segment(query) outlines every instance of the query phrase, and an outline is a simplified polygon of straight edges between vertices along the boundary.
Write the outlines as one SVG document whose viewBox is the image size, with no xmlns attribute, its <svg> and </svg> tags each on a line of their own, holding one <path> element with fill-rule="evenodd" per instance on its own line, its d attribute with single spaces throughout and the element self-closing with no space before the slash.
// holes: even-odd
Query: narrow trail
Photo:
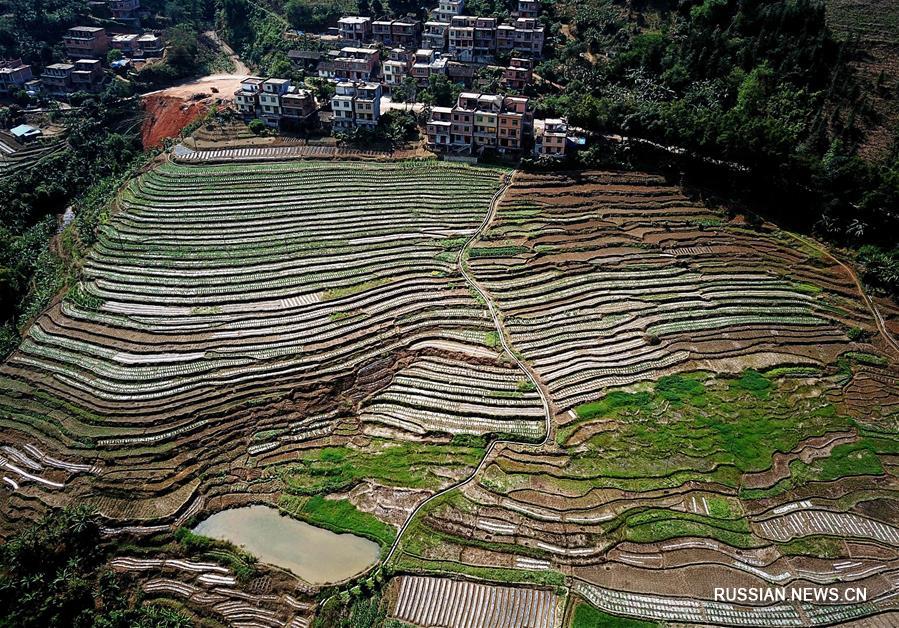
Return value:
<svg viewBox="0 0 899 628">
<path fill-rule="evenodd" d="M 403 535 L 416 516 L 428 504 L 454 490 L 465 487 L 474 480 L 487 464 L 497 447 L 501 445 L 517 445 L 541 448 L 552 440 L 552 407 L 548 391 L 530 367 L 512 351 L 508 336 L 497 308 L 488 292 L 483 288 L 466 267 L 465 255 L 469 248 L 483 233 L 492 221 L 501 198 L 511 183 L 512 174 L 504 175 L 504 183 L 493 196 L 487 214 L 479 227 L 466 241 L 457 255 L 456 264 L 469 287 L 477 293 L 486 305 L 503 349 L 535 387 L 541 399 L 545 417 L 545 430 L 543 439 L 536 443 L 528 443 L 516 440 L 497 439 L 491 442 L 479 463 L 467 477 L 435 493 L 417 505 L 410 513 L 398 531 L 394 543 L 381 564 L 387 564 L 393 557 L 399 547 Z"/>
<path fill-rule="evenodd" d="M 853 280 L 860 295 L 874 318 L 875 324 L 879 332 L 886 342 L 896 353 L 899 358 L 899 343 L 892 335 L 886 325 L 886 323 L 873 301 L 867 294 L 862 283 L 854 269 L 831 253 L 826 247 L 809 238 L 787 231 L 786 233 L 793 238 L 815 249 L 845 270 Z"/>
</svg>

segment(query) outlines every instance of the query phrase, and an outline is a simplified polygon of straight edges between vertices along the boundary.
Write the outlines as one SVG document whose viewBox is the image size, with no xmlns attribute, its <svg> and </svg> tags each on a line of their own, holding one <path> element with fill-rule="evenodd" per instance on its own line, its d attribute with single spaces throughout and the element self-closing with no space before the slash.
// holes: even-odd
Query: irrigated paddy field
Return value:
<svg viewBox="0 0 899 628">
<path fill-rule="evenodd" d="M 846 270 L 810 240 L 704 208 L 655 175 L 605 172 L 535 174 L 443 163 L 288 160 L 237 164 L 165 161 L 129 184 L 84 264 L 81 283 L 36 320 L 21 346 L 0 369 L 0 420 L 3 426 L 1 526 L 6 535 L 22 520 L 77 500 L 95 505 L 123 549 L 114 568 L 136 573 L 148 595 L 170 598 L 230 624 L 307 626 L 320 588 L 274 568 L 262 568 L 237 549 L 202 547 L 188 557 L 171 555 L 173 531 L 190 546 L 189 525 L 226 508 L 260 502 L 330 531 L 364 537 L 381 545 L 381 566 L 363 576 L 368 588 L 383 588 L 393 617 L 422 626 L 558 626 L 587 612 L 570 612 L 579 599 L 606 613 L 656 621 L 746 625 L 823 625 L 892 610 L 899 577 L 899 506 L 897 488 L 899 393 L 895 354 Z M 807 586 L 866 587 L 868 601 L 833 605 L 794 601 L 754 607 L 713 601 L 713 586 Z"/>
</svg>

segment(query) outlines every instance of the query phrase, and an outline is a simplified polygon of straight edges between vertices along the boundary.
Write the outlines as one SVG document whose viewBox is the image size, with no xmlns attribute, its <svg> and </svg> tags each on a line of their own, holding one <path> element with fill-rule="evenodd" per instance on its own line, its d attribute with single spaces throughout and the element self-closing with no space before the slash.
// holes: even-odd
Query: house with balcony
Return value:
<svg viewBox="0 0 899 628">
<path fill-rule="evenodd" d="M 109 48 L 109 39 L 103 27 L 77 26 L 67 30 L 63 37 L 63 41 L 68 57 L 76 59 L 89 58 L 100 59 L 104 58 Z"/>
<path fill-rule="evenodd" d="M 71 73 L 71 79 L 73 91 L 82 91 L 92 93 L 98 92 L 102 87 L 105 77 L 101 62 L 97 59 L 80 59 L 75 61 L 73 69 Z"/>
<path fill-rule="evenodd" d="M 14 93 L 26 89 L 26 84 L 33 80 L 31 66 L 23 63 L 21 59 L 11 59 L 9 60 L 0 60 L 0 93 L 7 94 Z"/>
<path fill-rule="evenodd" d="M 529 99 L 525 97 L 511 96 L 506 96 L 503 100 L 502 110 L 499 116 L 498 141 L 498 151 L 503 152 L 516 152 L 525 149 L 533 136 L 533 110 Z"/>
<path fill-rule="evenodd" d="M 431 114 L 430 119 L 427 124 L 427 139 L 429 147 L 436 149 L 446 148 L 451 144 L 452 114 L 453 109 L 450 107 L 443 107 L 435 106 L 431 108 Z"/>
<path fill-rule="evenodd" d="M 367 127 L 371 128 L 377 125 L 380 119 L 380 102 L 382 94 L 382 88 L 379 83 L 346 81 L 337 84 L 335 95 L 331 100 L 331 104 L 333 112 L 332 125 L 334 131 L 348 131 L 358 127 Z"/>
<path fill-rule="evenodd" d="M 57 63 L 46 66 L 41 76 L 42 86 L 47 93 L 54 96 L 63 96 L 72 93 L 72 73 L 75 68 L 74 64 L 62 63 Z"/>
<path fill-rule="evenodd" d="M 370 17 L 356 16 L 347 16 L 338 19 L 338 38 L 345 43 L 361 45 L 370 41 L 372 37 L 372 20 Z"/>
<path fill-rule="evenodd" d="M 313 93 L 309 90 L 301 89 L 291 86 L 287 93 L 281 96 L 281 126 L 289 128 L 310 128 L 318 126 L 318 108 Z"/>
<path fill-rule="evenodd" d="M 524 18 L 535 18 L 539 17 L 540 9 L 540 4 L 539 0 L 519 0 L 517 6 L 517 16 Z"/>
<path fill-rule="evenodd" d="M 138 52 L 137 56 L 146 58 L 153 57 L 161 57 L 164 50 L 164 44 L 163 40 L 160 36 L 150 33 L 144 33 L 138 38 L 137 42 Z"/>
<path fill-rule="evenodd" d="M 107 0 L 107 5 L 113 17 L 116 21 L 123 22 L 131 25 L 135 25 L 139 23 L 140 0 Z"/>
<path fill-rule="evenodd" d="M 451 21 L 449 30 L 447 50 L 455 56 L 456 60 L 466 62 L 472 62 L 474 53 L 474 24 L 476 18 L 469 16 L 456 16 Z"/>
<path fill-rule="evenodd" d="M 400 85 L 409 76 L 414 57 L 411 53 L 402 48 L 393 48 L 388 53 L 388 59 L 382 63 L 383 83 L 388 86 Z"/>
<path fill-rule="evenodd" d="M 140 50 L 138 42 L 140 35 L 135 33 L 128 34 L 114 34 L 110 40 L 110 48 L 121 51 L 124 56 L 129 57 L 138 56 Z"/>
<path fill-rule="evenodd" d="M 442 52 L 446 50 L 448 42 L 450 25 L 448 22 L 432 21 L 427 21 L 424 26 L 424 30 L 422 34 L 422 47 Z"/>
<path fill-rule="evenodd" d="M 261 89 L 258 94 L 259 100 L 259 118 L 268 126 L 277 128 L 282 112 L 281 97 L 288 92 L 291 84 L 289 79 L 277 78 L 268 78 L 263 81 L 261 85 Z"/>
<path fill-rule="evenodd" d="M 372 39 L 386 46 L 397 47 L 403 47 L 413 49 L 419 46 L 421 41 L 422 25 L 420 21 L 408 19 L 399 19 L 395 20 L 375 20 L 372 24 Z"/>
<path fill-rule="evenodd" d="M 564 157 L 566 153 L 566 149 L 568 140 L 568 125 L 566 119 L 548 119 L 544 120 L 542 125 L 538 125 L 535 135 L 534 154 L 538 156 Z"/>
<path fill-rule="evenodd" d="M 240 88 L 234 92 L 234 102 L 237 108 L 238 112 L 246 118 L 251 118 L 256 116 L 259 105 L 259 95 L 264 79 L 260 77 L 249 77 L 242 80 L 240 84 Z"/>
<path fill-rule="evenodd" d="M 496 55 L 496 36 L 497 22 L 495 18 L 475 17 L 474 22 L 473 42 L 472 51 L 472 60 L 477 63 L 489 63 L 493 61 Z"/>
<path fill-rule="evenodd" d="M 501 83 L 504 87 L 520 91 L 532 82 L 533 78 L 533 60 L 525 58 L 512 58 L 508 66 L 503 71 Z"/>
<path fill-rule="evenodd" d="M 464 92 L 459 95 L 456 105 L 447 111 L 448 108 L 432 108 L 431 118 L 428 123 L 428 144 L 431 148 L 457 152 L 478 153 L 486 149 L 494 149 L 500 152 L 517 152 L 523 150 L 533 135 L 533 116 L 529 100 L 522 97 L 504 97 L 500 95 Z"/>
<path fill-rule="evenodd" d="M 533 18 L 517 18 L 514 23 L 514 43 L 513 50 L 537 59 L 541 58 L 544 44 L 544 29 L 537 19 Z"/>
<path fill-rule="evenodd" d="M 434 14 L 438 21 L 447 23 L 450 22 L 453 17 L 464 14 L 465 0 L 440 0 Z"/>
</svg>

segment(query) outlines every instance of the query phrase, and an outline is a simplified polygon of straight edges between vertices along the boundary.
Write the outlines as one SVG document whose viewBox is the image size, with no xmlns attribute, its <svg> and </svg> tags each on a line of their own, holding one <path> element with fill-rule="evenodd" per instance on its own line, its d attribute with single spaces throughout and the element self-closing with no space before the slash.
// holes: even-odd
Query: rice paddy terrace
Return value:
<svg viewBox="0 0 899 628">
<path fill-rule="evenodd" d="M 185 556 L 172 540 L 171 529 L 227 507 L 266 502 L 311 523 L 377 540 L 394 576 L 385 585 L 391 614 L 419 626 L 559 626 L 568 616 L 566 600 L 579 599 L 604 612 L 658 621 L 731 625 L 823 625 L 891 610 L 899 577 L 896 424 L 899 402 L 895 357 L 845 270 L 811 244 L 766 225 L 754 226 L 695 205 L 658 177 L 631 173 L 527 174 L 433 162 L 356 162 L 280 160 L 217 163 L 195 158 L 164 162 L 128 184 L 84 265 L 81 283 L 35 322 L 19 349 L 0 369 L 0 421 L 2 425 L 0 527 L 6 535 L 21 521 L 76 500 L 92 503 L 106 519 L 108 536 L 129 541 L 113 568 L 138 574 L 149 595 L 172 598 L 232 625 L 308 625 L 317 588 L 276 570 L 248 568 L 239 552 L 221 548 Z M 780 603 L 757 608 L 713 601 L 711 586 L 823 585 L 868 587 L 868 602 L 851 604 Z"/>
</svg>

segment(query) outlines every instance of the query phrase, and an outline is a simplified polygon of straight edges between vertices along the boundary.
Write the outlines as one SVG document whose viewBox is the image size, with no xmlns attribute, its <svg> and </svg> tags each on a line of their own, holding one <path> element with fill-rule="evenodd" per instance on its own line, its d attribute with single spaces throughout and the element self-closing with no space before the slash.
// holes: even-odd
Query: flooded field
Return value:
<svg viewBox="0 0 899 628">
<path fill-rule="evenodd" d="M 377 561 L 380 547 L 372 541 L 350 534 L 338 534 L 280 514 L 276 509 L 266 506 L 255 505 L 218 512 L 194 527 L 194 533 L 229 542 L 241 547 L 258 558 L 261 562 L 287 569 L 312 584 L 327 584 L 340 581 L 362 572 Z"/>
</svg>

